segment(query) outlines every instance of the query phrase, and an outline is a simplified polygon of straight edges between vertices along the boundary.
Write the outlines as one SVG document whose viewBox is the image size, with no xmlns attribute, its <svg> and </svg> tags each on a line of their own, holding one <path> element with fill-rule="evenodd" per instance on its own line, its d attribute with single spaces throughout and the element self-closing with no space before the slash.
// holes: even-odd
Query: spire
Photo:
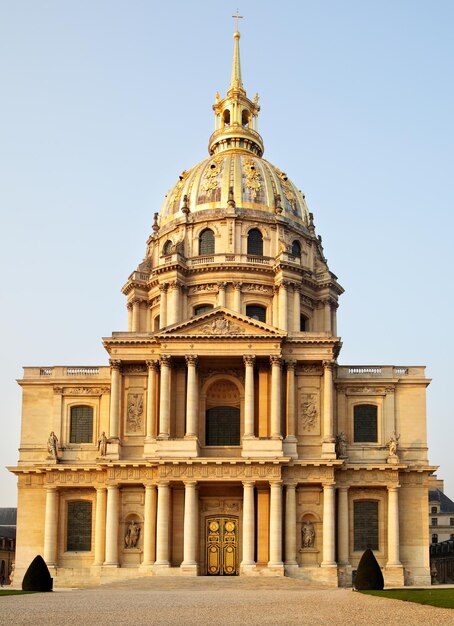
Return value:
<svg viewBox="0 0 454 626">
<path fill-rule="evenodd" d="M 233 89 L 245 91 L 242 82 L 241 70 L 240 55 L 240 50 L 239 46 L 240 34 L 238 30 L 234 34 L 234 46 L 232 66 L 231 81 L 229 90 Z"/>
</svg>

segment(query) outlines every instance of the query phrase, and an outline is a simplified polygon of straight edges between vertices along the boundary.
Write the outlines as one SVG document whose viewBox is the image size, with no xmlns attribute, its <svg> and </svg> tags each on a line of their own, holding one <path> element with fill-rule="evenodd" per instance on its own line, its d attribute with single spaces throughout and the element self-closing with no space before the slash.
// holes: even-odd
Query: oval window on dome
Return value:
<svg viewBox="0 0 454 626">
<path fill-rule="evenodd" d="M 263 256 L 263 238 L 262 234 L 260 230 L 255 228 L 248 231 L 247 250 L 247 254 L 252 255 Z"/>
<path fill-rule="evenodd" d="M 171 254 L 172 245 L 172 241 L 171 240 L 167 240 L 164 245 L 162 251 L 163 255 L 165 256 Z"/>
<path fill-rule="evenodd" d="M 214 254 L 215 250 L 215 242 L 214 233 L 211 229 L 207 228 L 200 233 L 199 240 L 199 255 L 207 255 Z"/>
</svg>

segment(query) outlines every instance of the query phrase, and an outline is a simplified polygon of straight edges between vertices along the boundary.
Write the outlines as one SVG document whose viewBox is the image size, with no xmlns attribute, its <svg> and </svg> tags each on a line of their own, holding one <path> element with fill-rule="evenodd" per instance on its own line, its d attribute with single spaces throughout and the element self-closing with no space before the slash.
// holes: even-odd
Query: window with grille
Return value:
<svg viewBox="0 0 454 626">
<path fill-rule="evenodd" d="M 301 256 L 301 244 L 298 242 L 300 241 L 295 240 L 292 244 L 292 255 L 298 258 L 302 257 Z"/>
<path fill-rule="evenodd" d="M 194 314 L 195 316 L 200 315 L 209 311 L 213 309 L 213 306 L 209 304 L 203 304 L 205 305 L 200 305 L 194 308 Z"/>
<path fill-rule="evenodd" d="M 431 525 L 433 526 L 437 526 L 438 524 L 438 519 L 436 518 L 432 518 L 431 521 Z"/>
<path fill-rule="evenodd" d="M 251 318 L 266 323 L 266 308 L 258 305 L 246 305 L 246 315 Z"/>
<path fill-rule="evenodd" d="M 379 550 L 378 517 L 378 501 L 358 500 L 354 502 L 354 551 L 363 551 L 369 548 L 372 550 Z"/>
<path fill-rule="evenodd" d="M 199 255 L 207 255 L 214 254 L 215 250 L 215 243 L 214 234 L 211 229 L 206 229 L 201 232 L 199 239 Z"/>
<path fill-rule="evenodd" d="M 251 229 L 248 234 L 247 247 L 247 254 L 252 255 L 263 256 L 263 238 L 262 234 L 259 229 Z"/>
<path fill-rule="evenodd" d="M 92 443 L 93 439 L 93 408 L 89 406 L 77 406 L 71 408 L 70 423 L 70 443 Z"/>
<path fill-rule="evenodd" d="M 91 502 L 85 501 L 69 501 L 67 507 L 67 551 L 91 551 L 92 521 L 92 506 Z"/>
<path fill-rule="evenodd" d="M 240 445 L 240 409 L 236 407 L 226 406 L 218 406 L 210 408 L 206 412 L 206 445 L 217 446 L 235 446 Z"/>
<path fill-rule="evenodd" d="M 354 407 L 354 442 L 377 442 L 377 406 L 373 405 L 358 405 Z"/>
</svg>

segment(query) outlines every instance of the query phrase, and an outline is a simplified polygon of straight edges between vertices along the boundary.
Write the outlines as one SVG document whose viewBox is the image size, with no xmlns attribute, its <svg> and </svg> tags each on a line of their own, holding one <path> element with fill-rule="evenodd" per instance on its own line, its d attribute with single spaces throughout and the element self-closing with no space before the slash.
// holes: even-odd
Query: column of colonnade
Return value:
<svg viewBox="0 0 454 626">
<path fill-rule="evenodd" d="M 48 566 L 57 566 L 57 539 L 58 517 L 58 505 L 59 495 L 56 487 L 48 487 L 46 491 L 45 529 L 44 530 L 44 560 Z"/>
<path fill-rule="evenodd" d="M 250 355 L 243 356 L 245 367 L 245 377 L 244 410 L 244 437 L 254 437 L 254 369 L 255 357 Z"/>
<path fill-rule="evenodd" d="M 392 566 L 401 566 L 399 550 L 399 518 L 398 493 L 399 485 L 388 486 L 388 556 L 387 567 Z"/>
<path fill-rule="evenodd" d="M 197 373 L 196 369 L 198 360 L 196 355 L 190 355 L 185 357 L 187 366 L 187 390 L 186 413 L 186 432 L 185 436 L 189 438 L 193 438 L 197 437 L 198 431 L 198 404 L 197 381 Z"/>
</svg>

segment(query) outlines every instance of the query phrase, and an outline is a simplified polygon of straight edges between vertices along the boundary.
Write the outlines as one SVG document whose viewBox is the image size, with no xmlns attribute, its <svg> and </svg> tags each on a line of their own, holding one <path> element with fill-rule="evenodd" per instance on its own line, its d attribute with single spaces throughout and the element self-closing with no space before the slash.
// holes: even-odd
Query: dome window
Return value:
<svg viewBox="0 0 454 626">
<path fill-rule="evenodd" d="M 262 234 L 259 229 L 254 228 L 250 230 L 248 234 L 247 247 L 247 254 L 250 255 L 263 256 L 263 238 Z"/>
<path fill-rule="evenodd" d="M 213 306 L 210 304 L 204 304 L 194 307 L 194 316 L 197 316 L 205 313 L 213 309 Z"/>
<path fill-rule="evenodd" d="M 167 240 L 164 245 L 163 248 L 163 255 L 165 256 L 171 254 L 172 245 L 172 241 L 171 240 Z"/>
<path fill-rule="evenodd" d="M 266 324 L 266 308 L 262 306 L 256 305 L 246 305 L 246 315 L 251 318 L 262 322 Z"/>
<path fill-rule="evenodd" d="M 230 110 L 228 109 L 226 109 L 223 114 L 223 118 L 224 126 L 226 126 L 230 125 Z"/>
<path fill-rule="evenodd" d="M 247 127 L 249 126 L 249 112 L 245 109 L 243 109 L 242 114 L 242 126 Z"/>
<path fill-rule="evenodd" d="M 209 255 L 214 254 L 215 250 L 215 245 L 214 234 L 212 230 L 207 228 L 203 230 L 200 234 L 199 239 L 199 255 Z"/>
<path fill-rule="evenodd" d="M 301 245 L 299 241 L 295 240 L 292 244 L 292 255 L 298 258 L 301 258 Z"/>
<path fill-rule="evenodd" d="M 300 317 L 300 332 L 306 332 L 308 329 L 308 320 L 305 316 L 301 314 Z"/>
</svg>

